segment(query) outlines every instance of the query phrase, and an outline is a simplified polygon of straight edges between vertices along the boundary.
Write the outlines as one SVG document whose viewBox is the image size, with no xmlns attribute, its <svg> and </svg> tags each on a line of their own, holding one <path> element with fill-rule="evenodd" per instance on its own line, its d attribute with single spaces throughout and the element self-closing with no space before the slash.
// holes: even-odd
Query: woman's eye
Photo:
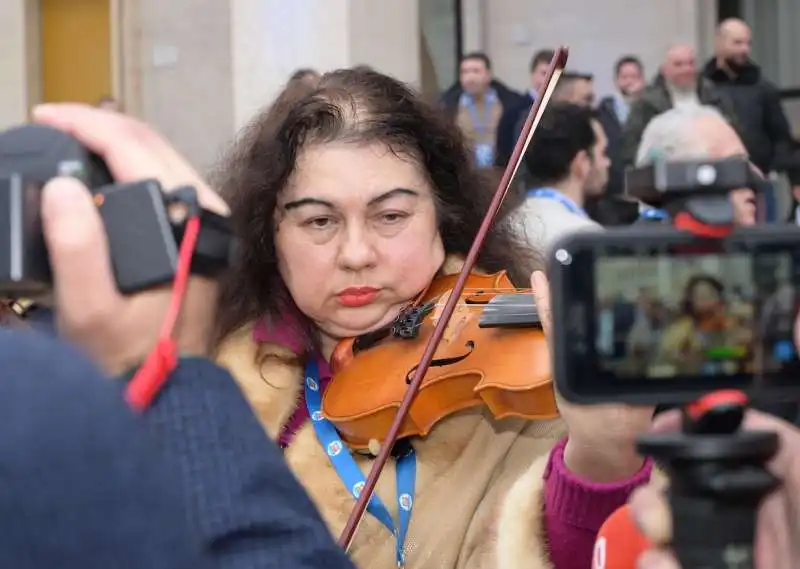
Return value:
<svg viewBox="0 0 800 569">
<path fill-rule="evenodd" d="M 332 218 L 328 217 L 318 217 L 306 221 L 306 225 L 314 229 L 326 229 L 332 226 L 334 222 Z"/>
<path fill-rule="evenodd" d="M 392 224 L 397 223 L 408 217 L 408 215 L 404 213 L 400 212 L 388 212 L 381 214 L 381 221 L 387 224 Z"/>
</svg>

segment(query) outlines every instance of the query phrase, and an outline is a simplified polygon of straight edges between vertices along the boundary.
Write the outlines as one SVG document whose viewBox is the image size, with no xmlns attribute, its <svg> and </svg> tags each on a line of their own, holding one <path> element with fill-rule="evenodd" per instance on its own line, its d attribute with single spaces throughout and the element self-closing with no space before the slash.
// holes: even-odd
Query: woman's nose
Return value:
<svg viewBox="0 0 800 569">
<path fill-rule="evenodd" d="M 373 266 L 377 257 L 374 246 L 363 227 L 357 227 L 353 228 L 348 228 L 344 242 L 341 247 L 339 255 L 339 261 L 341 266 L 346 269 L 353 271 L 361 270 Z"/>
</svg>

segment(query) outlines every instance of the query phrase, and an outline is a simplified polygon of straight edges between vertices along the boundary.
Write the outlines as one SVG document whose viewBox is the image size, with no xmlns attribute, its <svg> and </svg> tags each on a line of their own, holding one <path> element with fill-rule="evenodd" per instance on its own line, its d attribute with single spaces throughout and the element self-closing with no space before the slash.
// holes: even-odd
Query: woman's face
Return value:
<svg viewBox="0 0 800 569">
<path fill-rule="evenodd" d="M 699 314 L 706 314 L 716 309 L 719 305 L 720 298 L 715 288 L 708 283 L 700 281 L 693 288 L 691 300 L 694 311 Z"/>
<path fill-rule="evenodd" d="M 444 262 L 444 248 L 438 232 L 433 190 L 422 169 L 411 159 L 397 156 L 381 145 L 365 146 L 342 143 L 309 146 L 299 154 L 295 173 L 278 200 L 276 246 L 281 275 L 297 307 L 317 325 L 324 335 L 334 339 L 353 337 L 378 328 L 390 322 L 404 305 L 426 287 Z"/>
</svg>

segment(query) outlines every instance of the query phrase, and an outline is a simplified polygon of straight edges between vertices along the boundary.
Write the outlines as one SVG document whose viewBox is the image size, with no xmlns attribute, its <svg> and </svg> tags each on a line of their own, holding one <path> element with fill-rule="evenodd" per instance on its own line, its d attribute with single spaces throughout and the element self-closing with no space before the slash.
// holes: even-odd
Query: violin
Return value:
<svg viewBox="0 0 800 569">
<path fill-rule="evenodd" d="M 462 409 L 484 405 L 499 416 L 514 415 L 535 418 L 555 416 L 556 411 L 550 372 L 549 351 L 530 296 L 514 290 L 506 274 L 480 275 L 473 272 L 480 250 L 518 171 L 536 128 L 563 72 L 568 58 L 567 47 L 559 47 L 551 61 L 541 94 L 531 108 L 504 173 L 459 274 L 434 280 L 426 292 L 391 326 L 337 346 L 332 363 L 335 373 L 323 397 L 323 412 L 352 444 L 373 450 L 372 440 L 377 442 L 377 455 L 339 540 L 340 546 L 347 551 L 374 492 L 379 478 L 399 436 L 426 435 L 438 421 Z M 520 308 L 527 300 L 531 311 L 521 315 Z M 499 307 L 512 305 L 503 318 Z M 512 295 L 496 294 L 504 289 Z"/>
<path fill-rule="evenodd" d="M 505 271 L 489 275 L 471 272 L 443 337 L 408 414 L 399 430 L 398 437 L 426 436 L 438 422 L 459 411 L 475 407 L 486 407 L 495 418 L 518 417 L 529 419 L 551 419 L 558 415 L 552 386 L 549 348 L 529 290 L 516 290 Z M 331 359 L 333 378 L 323 395 L 322 412 L 337 428 L 343 440 L 354 450 L 371 450 L 384 441 L 411 382 L 422 353 L 442 315 L 442 309 L 453 292 L 457 275 L 436 278 L 428 289 L 387 327 L 338 345 Z"/>
</svg>

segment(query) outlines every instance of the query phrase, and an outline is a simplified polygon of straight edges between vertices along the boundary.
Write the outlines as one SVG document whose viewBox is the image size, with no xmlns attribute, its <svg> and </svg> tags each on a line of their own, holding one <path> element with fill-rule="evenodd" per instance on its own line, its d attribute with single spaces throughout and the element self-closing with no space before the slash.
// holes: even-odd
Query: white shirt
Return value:
<svg viewBox="0 0 800 569">
<path fill-rule="evenodd" d="M 579 231 L 597 231 L 602 230 L 602 226 L 589 218 L 571 211 L 563 204 L 553 199 L 541 197 L 527 197 L 525 201 L 513 214 L 513 219 L 519 235 L 533 248 L 548 253 L 556 242 L 570 234 Z"/>
<path fill-rule="evenodd" d="M 668 86 L 668 91 L 674 108 L 696 108 L 701 105 L 700 99 L 696 89 L 695 88 L 688 90 L 679 90 Z"/>
</svg>

